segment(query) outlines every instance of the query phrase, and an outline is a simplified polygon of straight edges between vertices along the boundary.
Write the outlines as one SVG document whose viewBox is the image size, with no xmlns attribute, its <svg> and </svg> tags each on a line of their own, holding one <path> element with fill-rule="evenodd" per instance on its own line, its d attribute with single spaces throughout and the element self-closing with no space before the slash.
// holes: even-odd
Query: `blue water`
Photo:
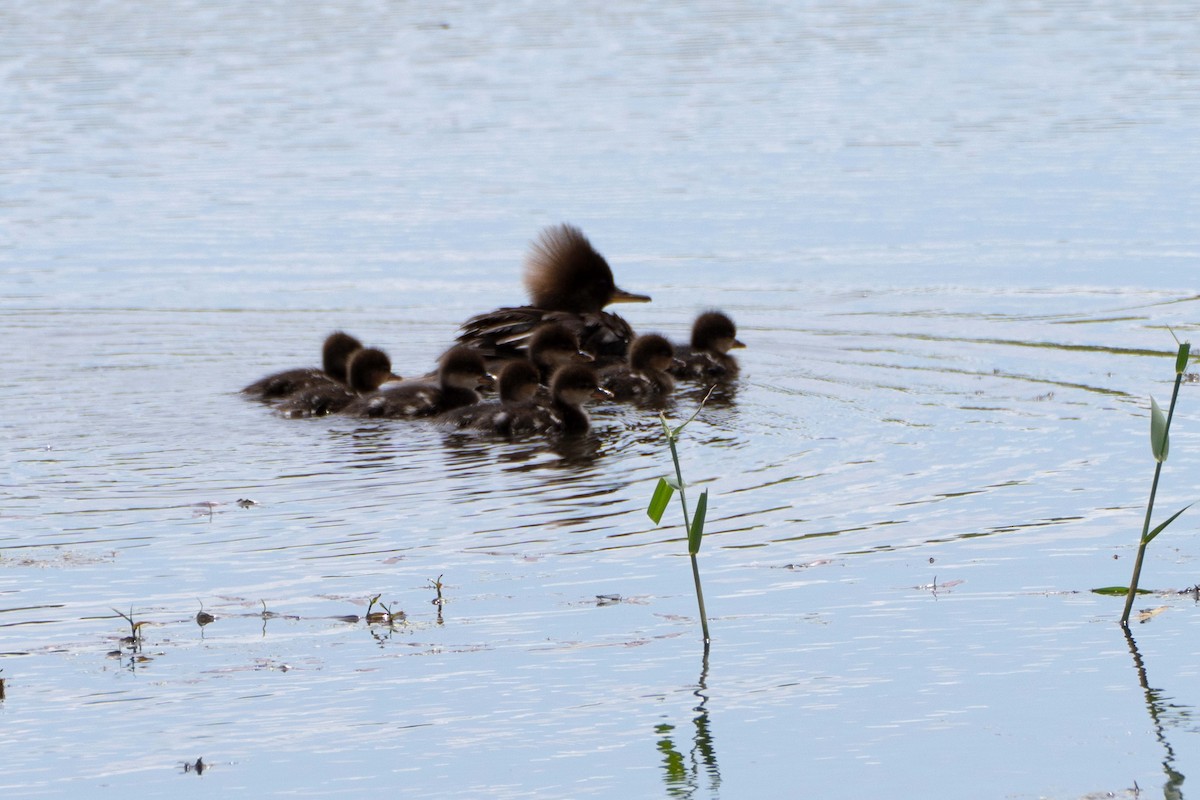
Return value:
<svg viewBox="0 0 1200 800">
<path fill-rule="evenodd" d="M 1170 398 L 1175 335 L 1196 338 L 1200 225 L 1194 146 L 1200 127 L 1200 20 L 1188 3 L 765 4 L 408 6 L 394 3 L 16 3 L 0 7 L 0 341 L 3 471 L 0 475 L 1 790 L 17 798 L 139 793 L 197 796 L 641 797 L 886 796 L 1014 797 L 1183 796 L 1182 778 L 1200 769 L 1195 723 L 1196 629 L 1194 587 L 1198 524 L 1188 511 L 1150 547 L 1139 608 L 1166 610 L 1135 628 L 1136 653 L 1115 625 L 1121 603 L 1088 590 L 1127 582 L 1149 483 L 1148 397 Z M 655 301 L 621 310 L 635 327 L 683 338 L 697 310 L 721 306 L 739 322 L 743 377 L 693 421 L 680 445 L 686 478 L 710 492 L 709 530 L 699 559 L 715 642 L 705 660 L 677 508 L 656 528 L 643 510 L 669 460 L 653 413 L 600 404 L 590 437 L 572 446 L 470 439 L 416 423 L 278 419 L 236 390 L 269 371 L 315 363 L 323 335 L 339 327 L 387 350 L 401 373 L 424 373 L 470 314 L 523 300 L 520 261 L 539 229 L 566 220 L 582 227 L 628 288 Z M 1197 385 L 1183 385 L 1160 495 L 1159 519 L 1197 498 Z M 408 620 L 391 628 L 361 621 L 374 594 Z M 113 609 L 147 622 L 140 657 L 119 642 L 130 627 Z M 667 413 L 689 416 L 700 392 L 683 391 Z"/>
</svg>

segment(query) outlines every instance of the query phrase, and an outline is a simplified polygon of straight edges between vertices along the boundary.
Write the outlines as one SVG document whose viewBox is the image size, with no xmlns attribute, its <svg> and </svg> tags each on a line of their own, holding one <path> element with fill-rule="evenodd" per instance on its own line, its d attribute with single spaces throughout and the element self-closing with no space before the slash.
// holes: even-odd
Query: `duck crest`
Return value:
<svg viewBox="0 0 1200 800">
<path fill-rule="evenodd" d="M 579 228 L 566 223 L 543 230 L 532 247 L 526 262 L 525 285 L 533 306 L 550 310 L 567 310 L 579 313 L 598 313 L 609 303 L 615 289 L 615 283 L 609 263 L 594 248 Z"/>
</svg>

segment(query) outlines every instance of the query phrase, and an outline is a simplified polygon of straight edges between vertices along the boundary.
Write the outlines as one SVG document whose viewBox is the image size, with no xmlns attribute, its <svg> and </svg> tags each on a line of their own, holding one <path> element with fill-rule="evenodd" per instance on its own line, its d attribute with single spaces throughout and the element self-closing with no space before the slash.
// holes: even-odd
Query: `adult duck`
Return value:
<svg viewBox="0 0 1200 800">
<path fill-rule="evenodd" d="M 581 348 L 601 362 L 623 361 L 633 336 L 633 330 L 623 318 L 604 310 L 607 305 L 625 302 L 650 302 L 650 296 L 631 293 L 617 287 L 609 264 L 577 227 L 564 224 L 542 230 L 526 261 L 524 278 L 531 305 L 502 308 L 472 317 L 463 324 L 457 342 L 478 350 L 486 358 L 513 358 L 535 329 L 547 323 L 560 323 L 577 335 Z"/>
</svg>

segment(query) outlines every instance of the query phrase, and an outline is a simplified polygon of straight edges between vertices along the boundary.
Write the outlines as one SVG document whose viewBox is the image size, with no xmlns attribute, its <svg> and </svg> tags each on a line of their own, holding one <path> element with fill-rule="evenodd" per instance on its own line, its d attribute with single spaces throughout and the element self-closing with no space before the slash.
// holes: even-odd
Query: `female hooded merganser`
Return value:
<svg viewBox="0 0 1200 800">
<path fill-rule="evenodd" d="M 666 338 L 655 333 L 637 336 L 630 349 L 630 364 L 618 365 L 603 370 L 601 374 L 601 385 L 613 394 L 615 400 L 621 401 L 654 399 L 670 394 L 675 386 L 675 379 L 666 371 L 676 363 L 674 348 Z"/>
<path fill-rule="evenodd" d="M 340 411 L 360 396 L 377 391 L 385 382 L 401 380 L 392 373 L 390 359 L 383 351 L 373 348 L 365 348 L 351 355 L 347 366 L 348 386 L 331 382 L 310 386 L 290 395 L 277 406 L 278 412 L 289 417 L 302 417 L 321 416 Z"/>
<path fill-rule="evenodd" d="M 300 390 L 311 386 L 331 383 L 344 385 L 347 378 L 347 366 L 350 356 L 363 348 L 362 343 L 354 337 L 341 331 L 335 331 L 325 339 L 322 354 L 323 368 L 302 368 L 289 370 L 265 377 L 245 387 L 241 392 L 252 397 L 265 400 L 284 398 Z"/>
<path fill-rule="evenodd" d="M 618 316 L 604 311 L 604 306 L 619 302 L 649 302 L 648 296 L 629 293 L 616 286 L 610 267 L 578 228 L 564 224 L 543 230 L 526 261 L 525 282 L 532 305 L 502 308 L 470 318 L 463 326 L 457 341 L 480 351 L 486 358 L 511 358 L 520 356 L 519 347 L 534 328 L 547 322 L 559 322 L 576 334 L 582 348 L 600 360 L 618 361 L 624 358 L 634 334 L 627 322 Z"/>
<path fill-rule="evenodd" d="M 732 349 L 745 348 L 744 343 L 737 339 L 736 327 L 730 317 L 718 311 L 709 311 L 698 316 L 693 326 L 690 346 L 678 345 L 675 354 L 682 364 L 669 370 L 676 377 L 698 379 L 730 379 L 736 377 L 739 371 L 738 361 L 727 352 Z"/>
<path fill-rule="evenodd" d="M 490 385 L 493 379 L 486 371 L 482 358 L 474 350 L 464 347 L 454 347 L 442 356 L 439 367 L 437 383 L 414 381 L 404 382 L 357 399 L 343 409 L 344 414 L 362 417 L 385 417 L 389 418 L 429 416 L 462 406 L 472 405 L 481 399 L 476 389 L 482 385 Z"/>
<path fill-rule="evenodd" d="M 469 428 L 504 432 L 504 421 L 511 410 L 531 403 L 540 388 L 540 378 L 537 370 L 529 361 L 513 361 L 507 363 L 501 370 L 497 380 L 499 400 L 483 402 L 453 409 L 439 416 L 438 421 L 460 429 Z"/>
</svg>

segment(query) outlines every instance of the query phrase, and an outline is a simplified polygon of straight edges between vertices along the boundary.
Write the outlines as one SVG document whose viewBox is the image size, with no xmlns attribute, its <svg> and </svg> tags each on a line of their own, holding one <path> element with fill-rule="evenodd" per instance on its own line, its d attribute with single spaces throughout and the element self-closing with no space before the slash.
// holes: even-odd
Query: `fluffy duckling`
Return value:
<svg viewBox="0 0 1200 800">
<path fill-rule="evenodd" d="M 538 327 L 529 339 L 528 349 L 529 360 L 538 372 L 540 381 L 548 384 L 555 371 L 562 366 L 575 363 L 592 363 L 595 359 L 591 354 L 581 349 L 577 335 L 561 323 L 551 323 Z"/>
<path fill-rule="evenodd" d="M 609 304 L 621 302 L 649 302 L 649 297 L 628 292 L 617 287 L 609 265 L 577 227 L 563 224 L 545 229 L 534 244 L 526 261 L 525 283 L 532 305 L 517 307 L 507 307 L 473 317 L 463 324 L 458 342 L 478 350 L 487 358 L 519 358 L 519 348 L 535 328 L 547 322 L 558 322 L 576 334 L 582 348 L 599 360 L 621 361 L 634 334 L 627 322 L 618 316 L 603 310 Z"/>
<path fill-rule="evenodd" d="M 496 431 L 507 435 L 534 434 L 554 434 L 575 435 L 587 432 L 591 426 L 589 416 L 581 406 L 590 399 L 603 399 L 612 397 L 610 393 L 599 386 L 597 374 L 591 367 L 579 364 L 560 367 L 551 381 L 551 400 L 548 406 L 529 403 L 509 409 L 506 418 L 499 421 Z"/>
<path fill-rule="evenodd" d="M 451 410 L 439 416 L 438 421 L 459 429 L 473 429 L 506 432 L 506 422 L 512 409 L 532 403 L 540 387 L 540 378 L 537 370 L 530 362 L 513 360 L 507 363 L 501 370 L 497 380 L 499 400 L 483 402 Z"/>
<path fill-rule="evenodd" d="M 364 347 L 358 339 L 342 331 L 334 331 L 325 340 L 322 352 L 322 368 L 301 368 L 284 371 L 260 379 L 242 389 L 242 393 L 257 399 L 270 400 L 284 398 L 310 386 L 333 383 L 344 385 L 347 378 L 347 366 L 350 356 Z"/>
<path fill-rule="evenodd" d="M 395 418 L 432 416 L 458 407 L 472 405 L 479 402 L 478 387 L 492 384 L 494 378 L 486 371 L 482 358 L 473 349 L 456 346 L 443 355 L 440 361 L 437 383 L 410 380 L 357 399 L 343 409 L 343 413 L 354 416 Z"/>
<path fill-rule="evenodd" d="M 737 329 L 731 318 L 720 311 L 709 311 L 698 316 L 693 326 L 690 345 L 680 345 L 675 348 L 675 354 L 681 363 L 671 368 L 669 372 L 678 377 L 704 380 L 736 378 L 739 368 L 737 360 L 728 353 L 732 349 L 745 348 L 744 343 L 737 339 Z"/>
<path fill-rule="evenodd" d="M 313 385 L 292 394 L 282 401 L 276 408 L 282 415 L 290 417 L 303 417 L 322 416 L 339 411 L 361 396 L 375 392 L 386 382 L 401 380 L 392 371 L 390 360 L 384 351 L 373 348 L 364 348 L 351 355 L 347 366 L 348 386 L 331 382 Z"/>
<path fill-rule="evenodd" d="M 656 333 L 637 336 L 630 349 L 630 363 L 607 368 L 601 372 L 601 385 L 619 401 L 639 401 L 655 399 L 668 395 L 674 390 L 675 381 L 668 371 L 676 362 L 674 346 L 664 337 Z"/>
</svg>

